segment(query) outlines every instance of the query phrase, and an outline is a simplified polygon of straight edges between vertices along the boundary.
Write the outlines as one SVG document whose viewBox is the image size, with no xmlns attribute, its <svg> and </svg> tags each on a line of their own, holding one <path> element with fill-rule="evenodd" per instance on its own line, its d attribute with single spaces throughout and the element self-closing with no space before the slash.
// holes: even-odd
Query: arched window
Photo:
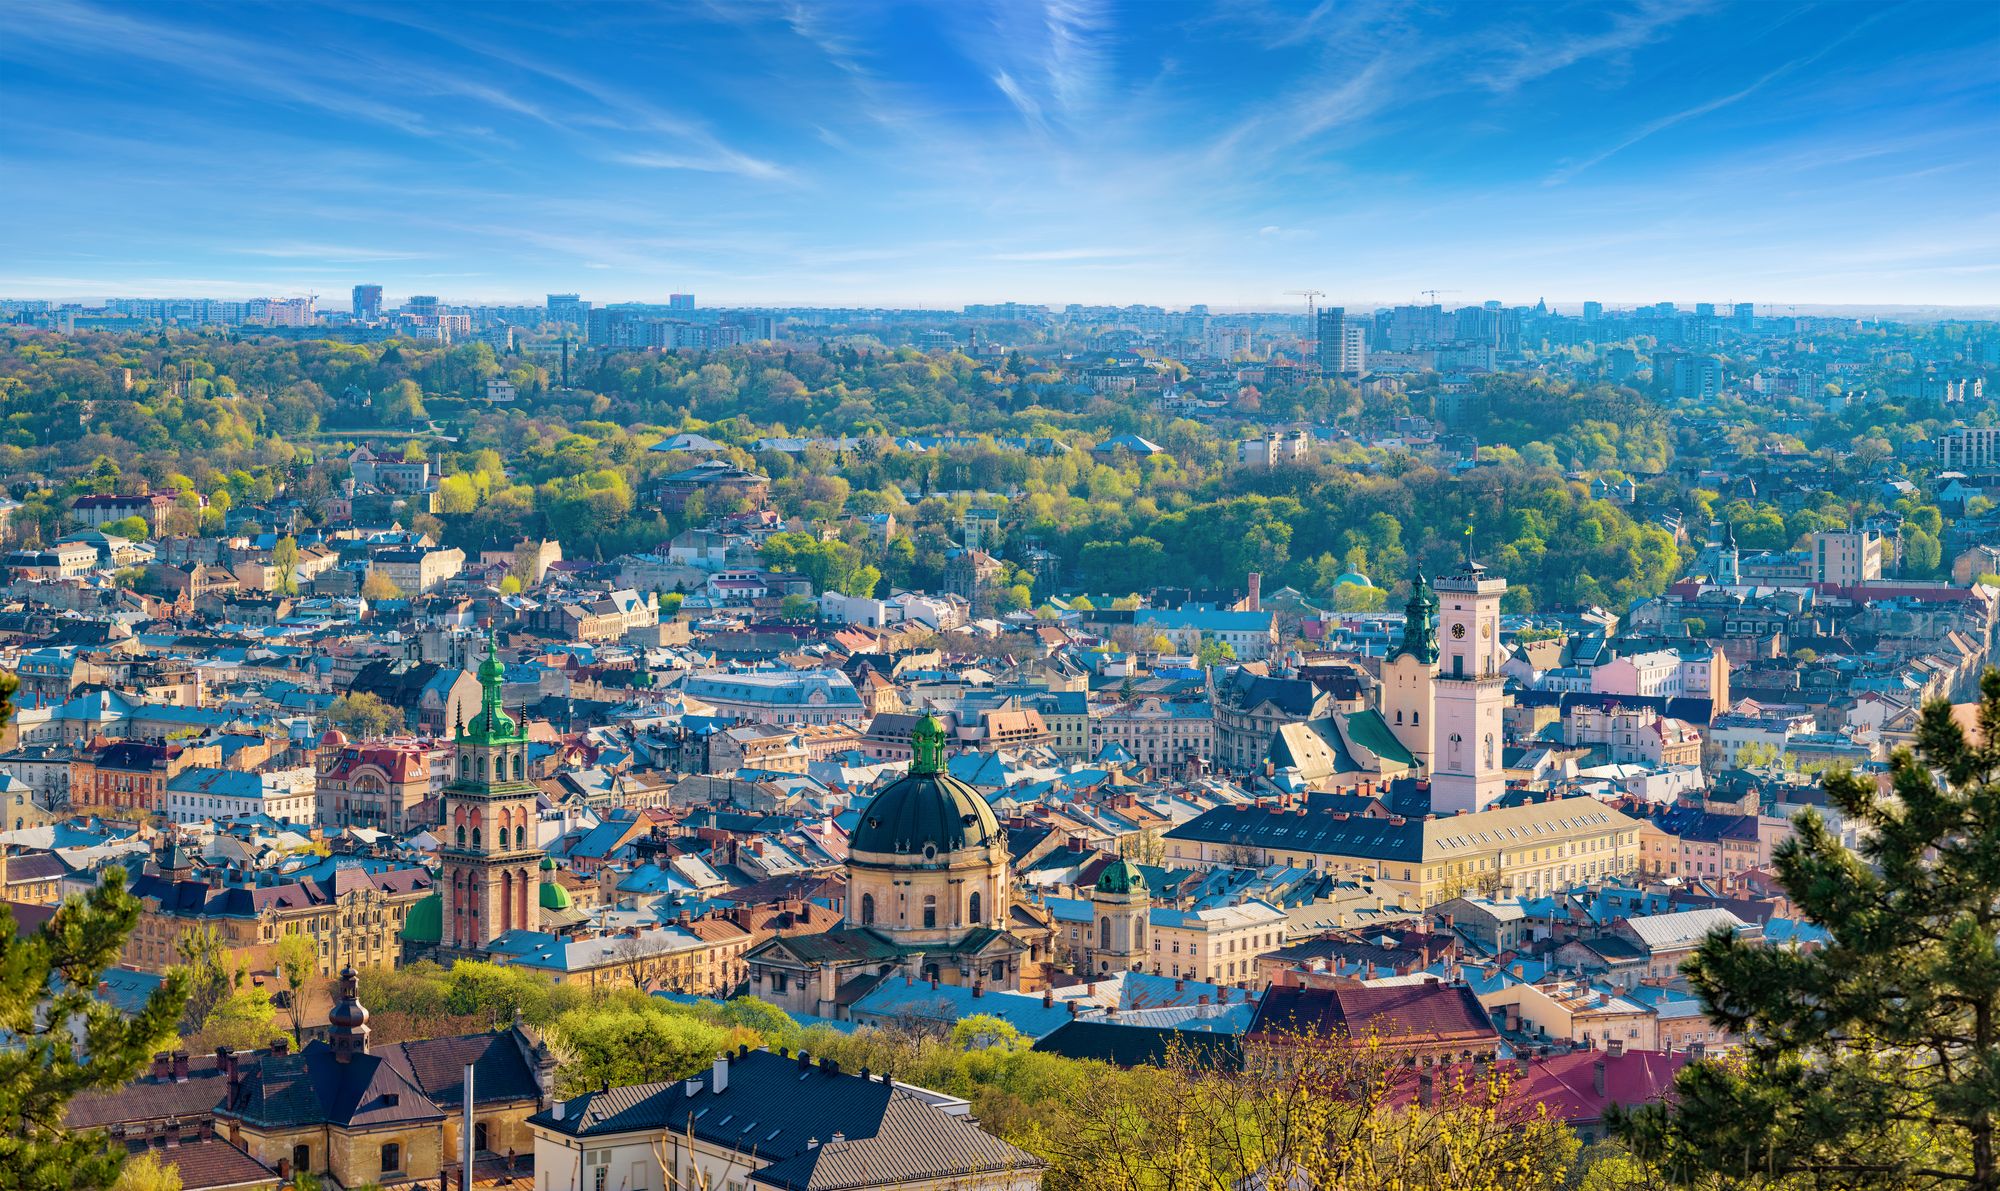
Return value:
<svg viewBox="0 0 2000 1191">
<path fill-rule="evenodd" d="M 1112 945 L 1112 925 L 1109 917 L 1099 918 L 1100 936 L 1100 941 L 1099 945 L 1101 950 L 1109 950 Z"/>
<path fill-rule="evenodd" d="M 525 843 L 525 830 L 524 826 L 517 825 L 515 829 L 514 842 L 517 848 L 523 847 Z"/>
<path fill-rule="evenodd" d="M 464 846 L 466 842 L 466 828 L 461 825 L 456 830 L 456 837 L 458 845 Z"/>
<path fill-rule="evenodd" d="M 981 911 L 982 907 L 981 893 L 975 891 L 970 894 L 968 901 L 968 922 L 976 925 L 982 921 Z"/>
<path fill-rule="evenodd" d="M 524 775 L 524 766 L 523 755 L 517 751 L 513 758 L 513 778 L 516 780 L 522 780 Z"/>
<path fill-rule="evenodd" d="M 927 895 L 924 900 L 923 913 L 923 927 L 928 928 L 935 928 L 937 924 L 937 914 L 936 897 L 932 895 Z"/>
<path fill-rule="evenodd" d="M 383 1173 L 393 1173 L 401 1170 L 401 1149 L 399 1143 L 389 1143 L 381 1146 L 381 1169 Z"/>
<path fill-rule="evenodd" d="M 1421 723 L 1421 715 L 1420 711 L 1413 710 L 1411 713 L 1411 722 L 1413 726 Z"/>
<path fill-rule="evenodd" d="M 866 926 L 873 925 L 875 921 L 875 900 L 872 893 L 867 893 L 862 896 L 860 908 L 860 920 L 862 925 Z"/>
<path fill-rule="evenodd" d="M 480 829 L 475 827 L 471 829 L 470 840 L 471 847 L 476 849 L 480 847 L 481 843 Z"/>
<path fill-rule="evenodd" d="M 459 767 L 461 778 L 470 778 L 470 756 L 462 754 L 459 759 L 460 762 Z"/>
</svg>

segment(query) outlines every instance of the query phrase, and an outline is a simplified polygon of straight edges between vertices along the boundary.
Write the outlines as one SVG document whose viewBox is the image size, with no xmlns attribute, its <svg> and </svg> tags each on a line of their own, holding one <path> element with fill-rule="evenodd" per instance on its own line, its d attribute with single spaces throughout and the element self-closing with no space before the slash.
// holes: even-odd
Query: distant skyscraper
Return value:
<svg viewBox="0 0 2000 1191">
<path fill-rule="evenodd" d="M 692 312 L 695 308 L 695 295 L 677 293 L 669 295 L 669 309 L 674 312 Z"/>
<path fill-rule="evenodd" d="M 438 311 L 439 300 L 436 296 L 426 295 L 414 295 L 407 298 L 403 308 L 405 313 L 413 317 L 426 319 L 435 317 Z"/>
<path fill-rule="evenodd" d="M 574 325 L 580 328 L 585 326 L 588 318 L 589 304 L 581 301 L 578 294 L 551 294 L 547 296 L 547 309 L 548 317 L 551 322 Z"/>
<path fill-rule="evenodd" d="M 1583 305 L 1583 320 L 1587 323 L 1595 323 L 1601 321 L 1603 314 L 1603 303 L 1596 301 L 1585 301 Z"/>
<path fill-rule="evenodd" d="M 1733 308 L 1733 317 L 1738 328 L 1745 331 L 1753 330 L 1755 315 L 1754 303 L 1736 303 Z"/>
<path fill-rule="evenodd" d="M 1327 307 L 1318 312 L 1316 329 L 1318 364 L 1323 375 L 1360 375 L 1365 369 L 1367 327 L 1360 323 L 1348 320 L 1343 307 Z"/>
<path fill-rule="evenodd" d="M 352 292 L 352 312 L 355 319 L 372 321 L 380 318 L 382 309 L 383 286 L 378 285 L 355 285 Z"/>
<path fill-rule="evenodd" d="M 1697 303 L 1695 312 L 1698 317 L 1709 318 L 1713 318 L 1716 314 L 1716 304 L 1711 302 Z"/>
</svg>

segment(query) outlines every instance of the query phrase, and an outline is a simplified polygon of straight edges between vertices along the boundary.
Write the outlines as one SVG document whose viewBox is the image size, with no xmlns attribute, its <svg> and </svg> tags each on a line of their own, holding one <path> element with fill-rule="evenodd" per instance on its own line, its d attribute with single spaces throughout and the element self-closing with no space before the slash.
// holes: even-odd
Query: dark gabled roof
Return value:
<svg viewBox="0 0 2000 1191">
<path fill-rule="evenodd" d="M 445 1114 L 413 1081 L 381 1054 L 363 1052 L 342 1063 L 327 1044 L 316 1039 L 297 1054 L 264 1057 L 246 1075 L 239 1097 L 224 1110 L 229 1115 L 274 1128 L 329 1124 L 352 1127 L 438 1120 Z"/>
<path fill-rule="evenodd" d="M 901 960 L 903 953 L 901 948 L 867 929 L 841 929 L 816 934 L 776 937 L 753 949 L 753 953 L 760 953 L 771 947 L 782 946 L 804 962 L 811 964 Z"/>
<path fill-rule="evenodd" d="M 188 1122 L 210 1116 L 224 1097 L 227 1083 L 214 1054 L 191 1055 L 189 1079 L 179 1082 L 142 1077 L 110 1090 L 80 1093 L 68 1106 L 64 1122 L 72 1129 L 100 1128 L 110 1125 L 177 1118 Z"/>
<path fill-rule="evenodd" d="M 1323 854 L 1418 862 L 1423 851 L 1423 820 L 1415 819 L 1398 820 L 1358 816 L 1341 819 L 1326 814 L 1246 804 L 1214 808 L 1164 834 L 1166 839 L 1214 843 Z"/>
<path fill-rule="evenodd" d="M 1097 1060 L 1125 1068 L 1164 1065 L 1172 1055 L 1183 1054 L 1200 1068 L 1222 1071 L 1241 1070 L 1242 1056 L 1237 1037 L 1208 1031 L 1192 1031 L 1078 1019 L 1069 1021 L 1038 1041 L 1032 1049 L 1073 1059 Z"/>
<path fill-rule="evenodd" d="M 520 1040 L 512 1029 L 489 1033 L 404 1042 L 383 1051 L 383 1056 L 415 1083 L 432 1102 L 444 1109 L 455 1110 L 463 1106 L 465 1066 L 473 1064 L 475 1101 L 482 1105 L 540 1099 L 541 1092 Z"/>
<path fill-rule="evenodd" d="M 1284 714 L 1300 718 L 1310 717 L 1318 696 L 1318 689 L 1310 680 L 1270 677 L 1239 668 L 1230 675 L 1221 692 L 1229 703 L 1238 709 L 1251 710 L 1268 702 Z"/>
<path fill-rule="evenodd" d="M 1481 1046 L 1497 1041 L 1497 1034 L 1486 1012 L 1470 989 L 1458 984 L 1429 983 L 1311 989 L 1276 985 L 1265 992 L 1248 1032 L 1252 1034 L 1344 1036 L 1359 1039 L 1374 1033 L 1388 1046 L 1398 1043 L 1459 1042 Z"/>
<path fill-rule="evenodd" d="M 61 859 L 51 852 L 43 851 L 33 851 L 7 857 L 5 864 L 6 879 L 9 884 L 31 881 L 54 880 L 60 879 L 68 871 Z"/>
<path fill-rule="evenodd" d="M 704 1141 L 743 1153 L 778 1159 L 750 1176 L 761 1185 L 812 1191 L 892 1186 L 981 1172 L 1040 1169 L 1042 1163 L 1032 1155 L 987 1134 L 966 1118 L 951 1116 L 917 1096 L 879 1078 L 866 1078 L 760 1050 L 730 1056 L 726 1089 L 717 1093 L 712 1071 L 695 1077 L 693 1096 L 681 1081 L 608 1089 L 563 1102 L 560 1120 L 549 1110 L 529 1118 L 534 1125 L 572 1137 L 586 1138 L 652 1130 L 688 1131 Z"/>
</svg>

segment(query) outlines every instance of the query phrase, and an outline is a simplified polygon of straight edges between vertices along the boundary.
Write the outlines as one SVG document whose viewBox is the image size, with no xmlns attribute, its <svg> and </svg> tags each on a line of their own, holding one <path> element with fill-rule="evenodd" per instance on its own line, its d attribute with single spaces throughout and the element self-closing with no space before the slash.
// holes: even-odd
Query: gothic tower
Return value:
<svg viewBox="0 0 2000 1191">
<path fill-rule="evenodd" d="M 500 707 L 504 672 L 489 631 L 488 651 L 477 672 L 482 689 L 481 708 L 470 726 L 461 723 L 456 731 L 457 772 L 443 794 L 441 872 L 444 907 L 441 947 L 447 954 L 474 955 L 506 931 L 539 928 L 539 899 L 536 878 L 542 854 L 536 834 L 537 788 L 526 778 L 526 732 Z"/>
<path fill-rule="evenodd" d="M 1433 813 L 1485 810 L 1505 792 L 1501 754 L 1504 689 L 1499 638 L 1500 604 L 1507 586 L 1505 580 L 1488 577 L 1481 565 L 1469 561 L 1460 574 L 1438 578 L 1434 586 L 1440 602 L 1443 634 L 1434 705 L 1431 784 Z"/>
<path fill-rule="evenodd" d="M 1734 586 L 1740 583 L 1740 556 L 1733 530 L 1733 525 L 1725 520 L 1722 524 L 1722 537 L 1718 548 L 1714 579 L 1715 583 L 1724 586 Z"/>
<path fill-rule="evenodd" d="M 1432 758 L 1432 725 L 1434 721 L 1435 685 L 1439 653 L 1437 624 L 1439 601 L 1427 579 L 1420 573 L 1414 576 L 1402 641 L 1383 663 L 1381 677 L 1381 713 L 1396 737 L 1414 755 L 1420 771 L 1428 773 Z"/>
<path fill-rule="evenodd" d="M 1096 972 L 1143 971 L 1147 957 L 1147 928 L 1150 916 L 1150 892 L 1142 873 L 1122 855 L 1102 872 L 1091 894 L 1094 936 L 1088 946 Z"/>
</svg>

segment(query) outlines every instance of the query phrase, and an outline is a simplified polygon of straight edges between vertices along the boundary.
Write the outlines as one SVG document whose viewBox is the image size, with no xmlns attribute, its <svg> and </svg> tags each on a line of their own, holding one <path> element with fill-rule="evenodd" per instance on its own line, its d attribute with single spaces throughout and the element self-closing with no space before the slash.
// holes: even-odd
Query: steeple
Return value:
<svg viewBox="0 0 2000 1191">
<path fill-rule="evenodd" d="M 477 678 L 482 688 L 481 708 L 468 731 L 461 727 L 458 739 L 477 743 L 522 739 L 516 722 L 502 708 L 505 669 L 497 654 L 497 647 L 492 628 L 489 624 L 487 652 L 477 671 Z"/>
<path fill-rule="evenodd" d="M 1425 664 L 1436 663 L 1438 656 L 1437 626 L 1438 600 L 1426 577 L 1420 572 L 1413 577 L 1410 598 L 1406 605 L 1406 620 L 1402 640 L 1396 649 L 1390 654 L 1391 658 L 1406 655 Z"/>
<path fill-rule="evenodd" d="M 344 968 L 340 974 L 339 998 L 329 1013 L 329 1045 L 337 1062 L 348 1063 L 356 1054 L 367 1054 L 370 1028 L 367 1024 L 370 1015 L 358 998 L 358 975 L 351 965 Z"/>
</svg>

